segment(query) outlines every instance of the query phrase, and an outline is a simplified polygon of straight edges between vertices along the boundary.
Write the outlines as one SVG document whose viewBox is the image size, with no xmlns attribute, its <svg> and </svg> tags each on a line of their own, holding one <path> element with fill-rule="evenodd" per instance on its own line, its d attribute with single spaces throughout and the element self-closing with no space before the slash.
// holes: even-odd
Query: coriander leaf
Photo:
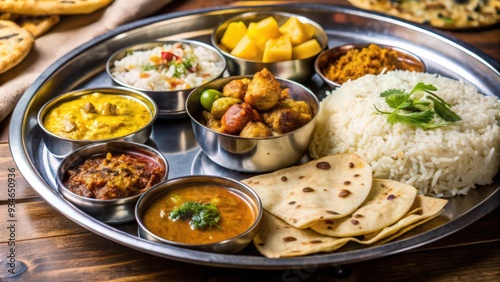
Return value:
<svg viewBox="0 0 500 282">
<path fill-rule="evenodd" d="M 175 69 L 175 73 L 174 71 L 173 77 L 178 78 L 179 78 L 186 73 L 186 68 L 184 64 L 180 63 L 176 63 L 175 65 L 174 63 Z"/>
<path fill-rule="evenodd" d="M 375 107 L 376 111 L 382 114 L 388 114 L 389 115 L 393 113 L 391 112 L 387 112 L 379 110 L 374 104 L 374 109 Z"/>
<path fill-rule="evenodd" d="M 424 91 L 429 94 L 441 103 L 445 105 L 446 107 L 451 108 L 451 105 L 446 102 L 441 98 L 435 94 L 431 92 L 427 91 Z M 430 98 L 428 95 L 426 98 Z"/>
<path fill-rule="evenodd" d="M 402 93 L 396 93 L 398 94 L 394 94 L 385 97 L 385 100 L 389 107 L 396 109 L 403 109 L 411 105 L 411 101 L 408 101 L 410 94 Z"/>
<path fill-rule="evenodd" d="M 461 120 L 461 117 L 449 109 L 449 105 L 446 103 L 442 103 L 436 99 L 432 96 L 430 96 L 426 97 L 434 102 L 434 111 L 442 118 L 446 121 L 452 122 Z"/>
<path fill-rule="evenodd" d="M 192 68 L 195 61 L 196 61 L 197 57 L 197 56 L 193 54 L 192 56 L 187 56 L 183 59 L 183 63 L 188 70 Z"/>
<path fill-rule="evenodd" d="M 392 125 L 393 125 L 398 122 L 400 122 L 408 124 L 412 124 L 416 126 L 421 126 L 432 121 L 432 119 L 434 116 L 434 112 L 430 111 L 420 112 L 415 112 L 402 115 L 401 114 L 393 113 L 388 116 L 387 121 Z"/>
<path fill-rule="evenodd" d="M 426 84 L 419 81 L 409 94 L 403 90 L 393 89 L 386 90 L 379 95 L 385 98 L 386 103 L 394 110 L 390 112 L 381 111 L 374 105 L 377 112 L 381 114 L 388 114 L 387 121 L 392 125 L 399 122 L 427 129 L 434 128 L 447 124 L 445 123 L 437 123 L 433 121 L 435 114 L 439 115 L 444 121 L 451 122 L 462 120 L 459 116 L 451 110 L 451 106 L 436 94 L 432 92 L 438 90 L 433 84 Z M 431 100 L 433 105 L 432 108 L 430 102 L 417 99 L 414 100 L 410 98 L 412 94 L 419 91 L 422 91 L 428 94 L 425 98 Z"/>
<path fill-rule="evenodd" d="M 434 85 L 430 84 L 425 84 L 421 82 L 419 82 L 413 89 L 411 92 L 411 94 L 412 94 L 418 91 L 426 91 L 424 92 L 432 91 L 436 91 L 437 89 Z"/>
<path fill-rule="evenodd" d="M 438 13 L 438 17 L 443 21 L 443 23 L 450 25 L 454 23 L 454 20 L 452 18 L 443 16 L 439 14 Z"/>
<path fill-rule="evenodd" d="M 153 70 L 157 70 L 159 67 L 155 65 L 149 64 L 145 66 L 144 65 L 143 70 L 146 71 Z"/>
<path fill-rule="evenodd" d="M 390 89 L 385 91 L 381 93 L 380 92 L 380 97 L 386 97 L 397 94 L 406 94 L 406 92 L 402 90 L 396 89 Z"/>
<path fill-rule="evenodd" d="M 426 111 L 431 109 L 430 104 L 432 103 L 425 101 L 417 100 L 413 100 L 410 106 L 405 108 L 404 109 L 408 111 L 415 112 L 421 112 Z"/>
<path fill-rule="evenodd" d="M 179 219 L 187 220 L 190 219 L 190 225 L 192 229 L 204 229 L 209 227 L 214 226 L 220 229 L 220 226 L 217 225 L 220 219 L 220 214 L 215 205 L 211 203 L 206 204 L 190 201 L 184 203 L 178 208 L 170 212 L 169 217 L 170 219 L 175 221 Z"/>
</svg>

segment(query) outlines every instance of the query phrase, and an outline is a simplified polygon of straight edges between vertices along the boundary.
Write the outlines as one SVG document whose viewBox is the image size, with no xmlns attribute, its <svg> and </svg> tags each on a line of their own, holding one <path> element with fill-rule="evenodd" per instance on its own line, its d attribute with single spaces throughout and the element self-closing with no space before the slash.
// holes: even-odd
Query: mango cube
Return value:
<svg viewBox="0 0 500 282">
<path fill-rule="evenodd" d="M 307 24 L 302 23 L 299 19 L 295 17 L 290 17 L 279 29 L 280 32 L 289 36 L 291 42 L 293 46 L 298 45 L 312 38 L 314 32 L 314 28 L 311 35 L 311 26 Z"/>
<path fill-rule="evenodd" d="M 259 60 L 259 62 L 262 58 L 262 52 L 260 48 L 250 39 L 248 35 L 244 35 L 231 52 L 230 54 L 237 57 L 244 59 L 251 60 Z"/>
<path fill-rule="evenodd" d="M 286 61 L 292 59 L 292 45 L 288 36 L 282 36 L 275 39 L 273 37 L 266 42 L 262 60 L 264 62 L 271 62 Z"/>
<path fill-rule="evenodd" d="M 317 40 L 313 38 L 303 43 L 292 48 L 292 59 L 302 59 L 311 57 L 317 54 L 321 51 L 321 47 Z"/>
<path fill-rule="evenodd" d="M 279 30 L 279 26 L 276 20 L 271 16 L 266 18 L 249 26 L 247 33 L 250 39 L 254 41 L 259 46 L 263 49 L 265 48 L 265 43 L 268 39 L 273 38 L 278 38 L 281 34 Z"/>
<path fill-rule="evenodd" d="M 315 33 L 315 27 L 309 24 L 303 24 L 304 30 L 308 38 L 309 39 L 313 38 L 313 37 Z"/>
<path fill-rule="evenodd" d="M 221 44 L 226 48 L 229 50 L 232 50 L 246 33 L 247 32 L 247 28 L 245 24 L 241 21 L 237 22 L 231 22 L 228 26 L 221 39 Z"/>
</svg>

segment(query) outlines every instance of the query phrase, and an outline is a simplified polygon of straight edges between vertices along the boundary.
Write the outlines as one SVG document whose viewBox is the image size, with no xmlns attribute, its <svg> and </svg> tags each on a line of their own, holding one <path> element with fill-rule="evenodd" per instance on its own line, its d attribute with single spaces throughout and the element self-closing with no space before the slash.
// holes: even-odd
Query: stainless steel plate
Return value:
<svg viewBox="0 0 500 282">
<path fill-rule="evenodd" d="M 93 232 L 108 239 L 138 250 L 155 255 L 176 260 L 206 265 L 240 268 L 269 269 L 281 269 L 301 267 L 319 267 L 368 260 L 408 250 L 428 243 L 448 235 L 468 225 L 499 206 L 500 179 L 498 175 L 492 185 L 479 187 L 465 196 L 457 196 L 450 200 L 437 227 L 408 238 L 383 245 L 371 247 L 347 246 L 337 252 L 285 259 L 271 259 L 260 256 L 252 245 L 236 255 L 216 254 L 163 245 L 138 238 L 136 223 L 111 226 L 95 220 L 68 203 L 57 191 L 54 178 L 55 172 L 60 160 L 53 157 L 46 150 L 36 118 L 38 111 L 46 101 L 64 92 L 82 88 L 112 85 L 111 79 L 105 74 L 105 64 L 108 56 L 122 47 L 135 43 L 157 39 L 194 39 L 209 43 L 211 31 L 221 20 L 248 11 L 272 11 L 276 10 L 308 16 L 323 26 L 328 33 L 330 47 L 347 43 L 358 43 L 371 42 L 398 46 L 419 55 L 428 67 L 428 72 L 433 72 L 472 83 L 485 95 L 500 95 L 499 63 L 478 50 L 442 33 L 396 19 L 352 8 L 325 5 L 297 4 L 259 7 L 222 7 L 216 10 L 209 9 L 163 15 L 128 24 L 92 40 L 69 53 L 49 67 L 31 86 L 22 97 L 13 113 L 9 134 L 12 155 L 20 171 L 31 186 L 51 205 L 70 219 Z M 182 118 L 177 120 L 159 120 L 155 122 L 152 135 L 148 143 L 163 153 L 170 163 L 170 178 L 191 174 L 212 174 L 241 179 L 250 175 L 227 170 L 213 163 L 201 152 L 196 142 L 188 119 Z M 315 76 L 304 84 L 323 98 L 327 89 L 319 77 Z"/>
</svg>

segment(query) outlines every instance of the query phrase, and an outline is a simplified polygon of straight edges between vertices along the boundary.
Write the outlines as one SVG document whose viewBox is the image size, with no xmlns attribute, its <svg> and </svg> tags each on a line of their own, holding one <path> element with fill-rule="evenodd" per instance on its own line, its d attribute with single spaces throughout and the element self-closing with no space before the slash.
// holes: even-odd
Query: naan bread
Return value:
<svg viewBox="0 0 500 282">
<path fill-rule="evenodd" d="M 271 173 L 257 176 L 241 181 L 254 189 L 261 199 L 265 210 L 282 219 L 289 224 L 297 228 L 306 228 L 321 220 L 335 219 L 347 216 L 357 209 L 367 197 L 372 185 L 372 173 L 371 168 L 365 160 L 354 154 L 340 154 L 327 156 L 301 165 L 287 168 Z"/>
<path fill-rule="evenodd" d="M 349 238 L 336 238 L 322 235 L 309 229 L 298 229 L 291 226 L 277 217 L 265 212 L 262 219 L 258 234 L 254 238 L 254 245 L 261 254 L 269 258 L 274 258 L 293 257 L 322 252 L 331 252 L 340 248 L 350 240 Z"/>
<path fill-rule="evenodd" d="M 34 43 L 34 39 L 33 35 L 26 30 L 20 27 L 12 21 L 8 21 L 0 20 L 0 74 L 10 69 L 18 64 L 27 56 L 31 49 Z"/>
<path fill-rule="evenodd" d="M 372 187 L 368 196 L 361 206 L 348 217 L 332 220 L 323 220 L 311 226 L 312 229 L 320 234 L 337 237 L 345 237 L 361 235 L 378 231 L 396 222 L 408 212 L 414 201 L 418 191 L 413 186 L 392 180 L 382 179 L 373 179 Z"/>
<path fill-rule="evenodd" d="M 25 15 L 56 15 L 79 14 L 86 14 L 91 13 L 108 5 L 113 1 L 111 0 L 73 0 L 69 1 L 57 0 L 2 0 L 0 3 L 0 11 Z"/>
<path fill-rule="evenodd" d="M 31 15 L 21 15 L 9 13 L 0 14 L 0 20 L 9 20 L 15 22 L 16 24 L 30 32 L 35 38 L 39 37 L 48 31 L 60 21 L 60 17 L 57 15 L 29 16 Z"/>
</svg>

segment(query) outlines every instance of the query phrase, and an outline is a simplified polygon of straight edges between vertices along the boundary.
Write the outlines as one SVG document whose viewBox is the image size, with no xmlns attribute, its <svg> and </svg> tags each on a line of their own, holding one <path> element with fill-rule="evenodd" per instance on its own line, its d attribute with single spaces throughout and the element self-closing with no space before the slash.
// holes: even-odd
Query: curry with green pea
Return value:
<svg viewBox="0 0 500 282">
<path fill-rule="evenodd" d="M 235 193 L 221 186 L 206 184 L 200 184 L 175 188 L 160 195 L 146 210 L 142 219 L 146 228 L 155 235 L 170 241 L 189 244 L 203 244 L 214 243 L 238 236 L 250 228 L 255 221 L 256 215 L 247 200 Z"/>
<path fill-rule="evenodd" d="M 204 109 L 201 118 L 205 126 L 218 132 L 252 138 L 269 137 L 289 133 L 307 124 L 314 116 L 312 109 L 306 102 L 292 99 L 289 88 L 282 88 L 279 82 L 270 71 L 265 68 L 251 78 L 233 79 L 223 87 L 222 92 L 216 89 L 205 89 L 200 96 L 200 103 Z"/>
<path fill-rule="evenodd" d="M 222 93 L 214 89 L 208 89 L 203 91 L 200 98 L 200 102 L 204 109 L 210 111 L 214 102 L 218 99 L 222 97 L 223 97 Z"/>
</svg>

